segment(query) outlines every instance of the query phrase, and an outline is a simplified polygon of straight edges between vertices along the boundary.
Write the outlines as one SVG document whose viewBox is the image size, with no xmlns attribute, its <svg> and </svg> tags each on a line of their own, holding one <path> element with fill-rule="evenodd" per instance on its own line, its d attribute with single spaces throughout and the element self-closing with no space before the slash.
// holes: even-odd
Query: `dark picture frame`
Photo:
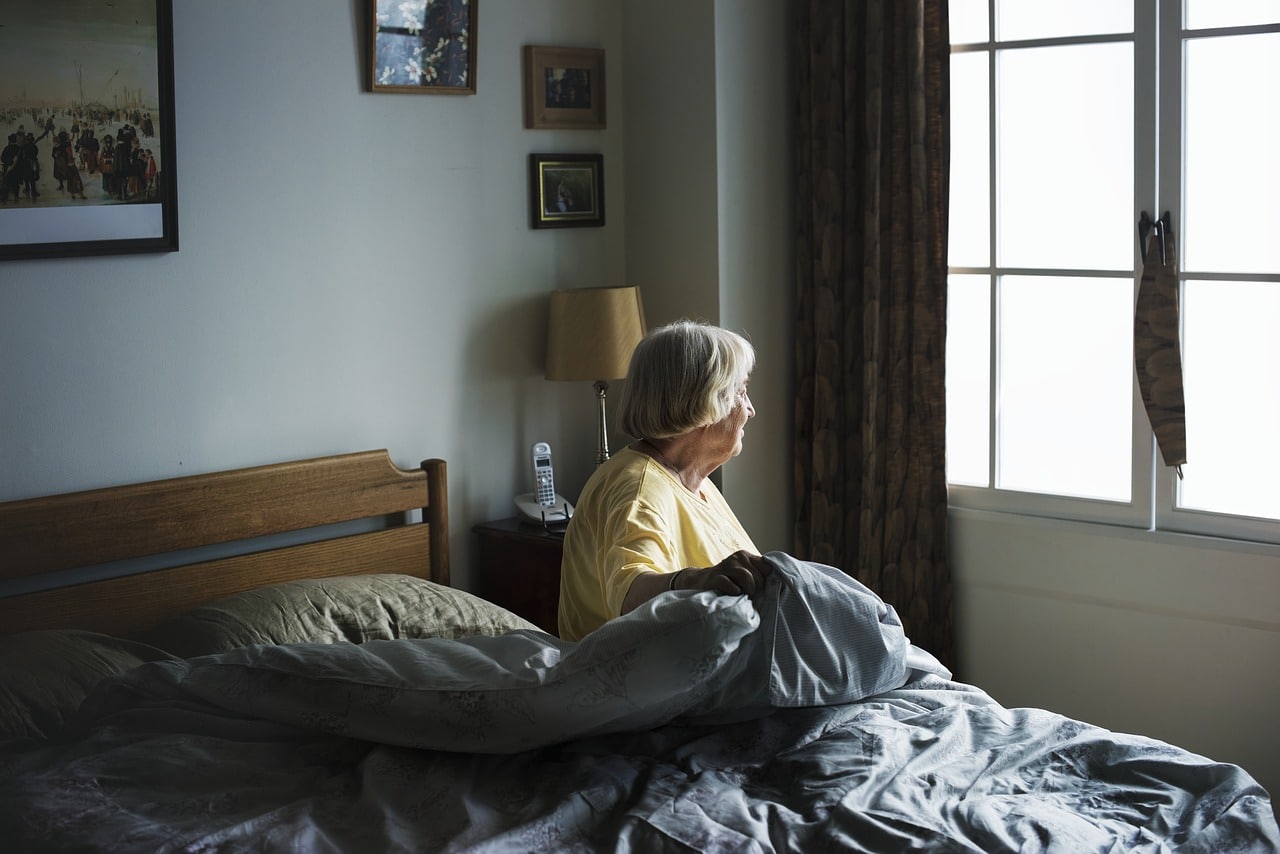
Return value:
<svg viewBox="0 0 1280 854">
<path fill-rule="evenodd" d="M 88 4 L 74 0 L 11 0 L 6 4 L 0 36 L 0 141 L 3 175 L 0 179 L 0 260 L 178 251 L 172 15 L 172 0 L 115 0 L 111 3 Z M 22 134 L 23 142 L 15 146 L 10 138 Z"/>
<path fill-rule="evenodd" d="M 477 0 L 369 0 L 370 24 L 370 44 L 369 89 L 377 93 L 450 94 L 475 95 Z"/>
<path fill-rule="evenodd" d="M 602 129 L 606 127 L 605 56 L 602 49 L 568 48 L 541 46 L 524 46 L 524 101 L 525 127 L 531 129 Z"/>
<path fill-rule="evenodd" d="M 535 153 L 529 155 L 529 168 L 531 224 L 534 229 L 604 226 L 605 218 L 603 156 L 599 154 L 547 154 Z"/>
</svg>

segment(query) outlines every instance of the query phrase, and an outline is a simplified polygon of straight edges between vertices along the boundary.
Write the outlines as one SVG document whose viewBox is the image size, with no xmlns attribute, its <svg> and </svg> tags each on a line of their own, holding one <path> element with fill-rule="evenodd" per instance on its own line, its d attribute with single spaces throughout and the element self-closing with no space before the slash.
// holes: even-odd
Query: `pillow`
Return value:
<svg viewBox="0 0 1280 854">
<path fill-rule="evenodd" d="M 538 631 L 517 631 L 498 637 L 371 641 L 364 644 L 261 646 L 141 668 L 105 683 L 83 706 L 81 724 L 89 728 L 111 723 L 124 727 L 138 726 L 137 708 L 162 708 L 208 716 L 210 710 L 388 744 L 437 750 L 492 753 L 518 752 L 589 735 L 651 728 L 670 721 L 710 692 L 742 637 L 755 630 L 760 621 L 748 597 L 691 592 L 658 596 L 626 615 L 610 621 L 575 644 Z"/>
<path fill-rule="evenodd" d="M 138 636 L 141 640 L 185 658 L 216 653 L 257 644 L 363 642 L 379 639 L 497 635 L 519 629 L 537 630 L 535 625 L 496 605 L 471 594 L 408 575 L 378 574 L 293 581 L 243 592 L 190 610 Z"/>
<path fill-rule="evenodd" d="M 93 687 L 105 677 L 134 668 L 146 662 L 173 658 L 168 653 L 142 643 L 91 632 L 71 630 L 38 630 L 0 637 L 0 741 L 23 744 L 50 738 L 79 706 Z"/>
</svg>

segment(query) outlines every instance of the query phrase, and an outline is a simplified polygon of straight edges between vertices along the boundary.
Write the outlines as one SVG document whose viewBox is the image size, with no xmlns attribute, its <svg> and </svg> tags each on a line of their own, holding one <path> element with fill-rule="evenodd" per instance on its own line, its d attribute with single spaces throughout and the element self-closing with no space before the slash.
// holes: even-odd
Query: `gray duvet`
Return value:
<svg viewBox="0 0 1280 854">
<path fill-rule="evenodd" d="M 249 647 L 202 658 L 154 662 L 103 682 L 59 741 L 2 758 L 0 838 L 9 850 L 214 851 L 826 851 L 1280 851 L 1280 837 L 1267 793 L 1244 771 L 1144 737 L 1117 734 L 1042 710 L 1004 708 L 978 689 L 955 681 L 928 653 L 911 645 L 891 607 L 838 571 L 772 554 L 775 571 L 758 601 L 700 593 L 668 593 L 575 644 L 526 630 L 497 637 Z"/>
</svg>

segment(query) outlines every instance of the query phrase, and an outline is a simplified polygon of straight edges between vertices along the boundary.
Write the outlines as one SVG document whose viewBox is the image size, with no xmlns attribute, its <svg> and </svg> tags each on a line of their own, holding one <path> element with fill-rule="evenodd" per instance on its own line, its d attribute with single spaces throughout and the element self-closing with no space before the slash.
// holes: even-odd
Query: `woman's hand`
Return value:
<svg viewBox="0 0 1280 854">
<path fill-rule="evenodd" d="M 772 568 L 768 561 L 761 556 L 739 549 L 714 566 L 705 568 L 688 568 L 681 571 L 671 582 L 671 590 L 710 590 L 723 595 L 747 595 L 753 597 L 764 588 L 765 582 Z"/>
<path fill-rule="evenodd" d="M 646 572 L 637 576 L 632 583 L 620 609 L 621 614 L 628 613 L 643 603 L 668 590 L 710 590 L 722 595 L 747 595 L 753 597 L 761 591 L 772 567 L 762 556 L 741 550 L 731 554 L 715 566 L 704 568 L 687 568 L 675 573 Z"/>
</svg>

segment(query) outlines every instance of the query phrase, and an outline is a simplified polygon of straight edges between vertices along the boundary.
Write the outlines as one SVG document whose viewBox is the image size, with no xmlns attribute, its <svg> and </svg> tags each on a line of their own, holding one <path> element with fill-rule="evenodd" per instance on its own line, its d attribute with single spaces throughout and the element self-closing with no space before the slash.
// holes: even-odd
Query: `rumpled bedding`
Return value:
<svg viewBox="0 0 1280 854">
<path fill-rule="evenodd" d="M 0 785 L 0 837 L 14 850 L 190 851 L 194 850 L 418 851 L 671 850 L 726 851 L 1274 851 L 1280 842 L 1268 794 L 1244 771 L 1147 738 L 1110 732 L 1042 710 L 1004 708 L 977 688 L 956 682 L 932 656 L 910 644 L 892 607 L 836 570 L 775 553 L 771 578 L 759 599 L 669 592 L 575 644 L 525 629 L 497 637 L 256 646 L 187 660 L 150 662 L 100 685 L 58 742 L 7 757 Z"/>
</svg>

